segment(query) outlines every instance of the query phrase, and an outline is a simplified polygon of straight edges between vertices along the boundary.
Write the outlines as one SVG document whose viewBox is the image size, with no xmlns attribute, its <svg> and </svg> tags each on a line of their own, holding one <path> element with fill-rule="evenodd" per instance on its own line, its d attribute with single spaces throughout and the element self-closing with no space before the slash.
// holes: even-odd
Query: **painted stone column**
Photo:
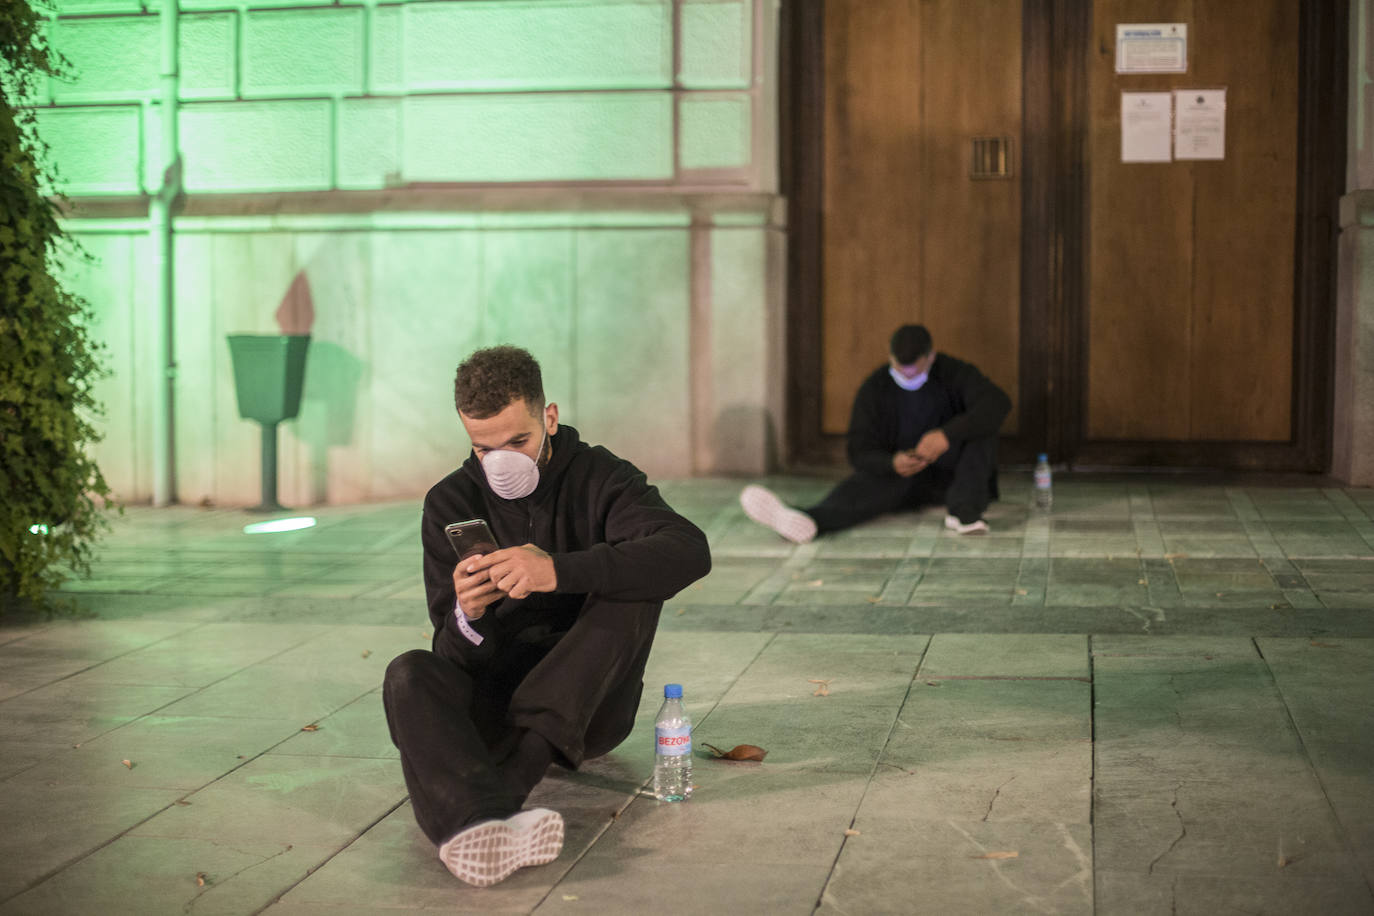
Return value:
<svg viewBox="0 0 1374 916">
<path fill-rule="evenodd" d="M 1332 475 L 1352 486 L 1374 486 L 1374 93 L 1370 92 L 1374 79 L 1374 43 L 1369 40 L 1374 25 L 1374 0 L 1352 0 L 1350 16 L 1349 152 L 1347 162 L 1347 192 L 1340 203 L 1341 227 L 1338 255 L 1339 280 L 1335 342 Z"/>
</svg>

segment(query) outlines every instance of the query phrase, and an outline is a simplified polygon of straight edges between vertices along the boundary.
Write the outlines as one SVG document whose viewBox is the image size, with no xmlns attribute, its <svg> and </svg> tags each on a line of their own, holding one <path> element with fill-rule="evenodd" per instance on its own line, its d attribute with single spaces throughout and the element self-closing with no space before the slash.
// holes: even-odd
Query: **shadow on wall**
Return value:
<svg viewBox="0 0 1374 916">
<path fill-rule="evenodd" d="M 295 435 L 309 446 L 308 502 L 313 505 L 327 502 L 329 497 L 329 450 L 331 446 L 346 446 L 353 443 L 359 386 L 364 370 L 364 362 L 343 347 L 329 341 L 313 338 L 306 366 L 301 411 L 295 422 Z M 306 272 L 303 268 L 297 272 L 276 313 L 277 322 L 283 333 L 311 333 L 316 315 L 313 293 Z"/>
<path fill-rule="evenodd" d="M 364 363 L 345 348 L 327 341 L 315 340 L 312 344 L 304 385 L 302 409 L 295 428 L 296 436 L 309 446 L 309 496 L 311 504 L 327 503 L 329 495 L 329 448 L 335 446 L 347 446 L 353 443 L 359 386 L 364 372 Z"/>
</svg>

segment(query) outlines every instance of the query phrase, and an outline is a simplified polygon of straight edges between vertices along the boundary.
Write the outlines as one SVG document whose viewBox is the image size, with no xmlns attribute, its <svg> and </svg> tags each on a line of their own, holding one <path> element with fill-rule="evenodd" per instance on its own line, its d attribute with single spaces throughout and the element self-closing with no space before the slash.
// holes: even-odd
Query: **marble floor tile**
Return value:
<svg viewBox="0 0 1374 916">
<path fill-rule="evenodd" d="M 129 507 L 99 549 L 91 578 L 71 585 L 82 618 L 0 622 L 0 916 L 74 912 L 340 914 L 441 910 L 445 912 L 1072 913 L 1368 913 L 1374 908 L 1374 496 L 1363 488 L 1057 473 L 1051 509 L 1032 509 L 1028 470 L 1006 469 L 985 537 L 960 537 L 943 529 L 943 507 L 891 514 L 799 546 L 748 520 L 738 505 L 739 479 L 663 480 L 662 491 L 709 535 L 714 571 L 664 606 L 632 731 L 617 749 L 572 771 L 554 765 L 527 802 L 560 810 L 568 831 L 561 856 L 486 890 L 463 886 L 444 869 L 414 820 L 378 693 L 390 658 L 432 640 L 415 543 L 419 501 L 317 508 L 318 528 L 275 537 L 243 535 L 249 514 L 231 509 Z M 680 806 L 651 799 L 653 723 L 665 683 L 682 683 L 695 727 L 694 799 Z M 840 476 L 764 478 L 795 504 L 818 501 Z M 715 761 L 704 744 L 764 746 L 764 762 Z"/>
<path fill-rule="evenodd" d="M 1092 833 L 1088 825 L 1029 821 L 991 823 L 979 820 L 927 819 L 918 814 L 873 812 L 855 819 L 856 835 L 848 837 L 816 913 L 827 914 L 912 912 L 912 905 L 931 913 L 994 913 L 1023 912 L 1092 914 Z"/>
</svg>

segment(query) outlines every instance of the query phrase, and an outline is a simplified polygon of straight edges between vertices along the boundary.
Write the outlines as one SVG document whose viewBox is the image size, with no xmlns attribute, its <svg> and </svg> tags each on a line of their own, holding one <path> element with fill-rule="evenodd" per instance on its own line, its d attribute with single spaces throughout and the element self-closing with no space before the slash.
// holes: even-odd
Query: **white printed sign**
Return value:
<svg viewBox="0 0 1374 916">
<path fill-rule="evenodd" d="M 1187 23 L 1164 23 L 1160 24 L 1117 24 L 1116 29 L 1116 72 L 1120 74 L 1139 73 L 1187 73 Z"/>
<path fill-rule="evenodd" d="M 1121 99 L 1121 153 L 1123 162 L 1167 162 L 1171 160 L 1171 109 L 1172 97 L 1169 92 L 1123 92 Z"/>
<path fill-rule="evenodd" d="M 1225 137 L 1226 89 L 1197 90 L 1178 89 L 1174 91 L 1175 103 L 1175 133 L 1174 156 L 1180 160 L 1224 160 Z"/>
</svg>

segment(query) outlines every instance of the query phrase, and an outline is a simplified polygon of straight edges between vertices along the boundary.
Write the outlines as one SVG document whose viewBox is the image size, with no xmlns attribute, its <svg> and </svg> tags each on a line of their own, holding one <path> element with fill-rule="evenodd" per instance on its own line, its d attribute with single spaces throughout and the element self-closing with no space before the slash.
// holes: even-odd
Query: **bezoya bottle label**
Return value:
<svg viewBox="0 0 1374 916">
<path fill-rule="evenodd" d="M 657 751 L 658 755 L 675 756 L 691 753 L 691 732 L 690 727 L 685 726 L 676 728 L 660 727 L 655 727 Z"/>
</svg>

